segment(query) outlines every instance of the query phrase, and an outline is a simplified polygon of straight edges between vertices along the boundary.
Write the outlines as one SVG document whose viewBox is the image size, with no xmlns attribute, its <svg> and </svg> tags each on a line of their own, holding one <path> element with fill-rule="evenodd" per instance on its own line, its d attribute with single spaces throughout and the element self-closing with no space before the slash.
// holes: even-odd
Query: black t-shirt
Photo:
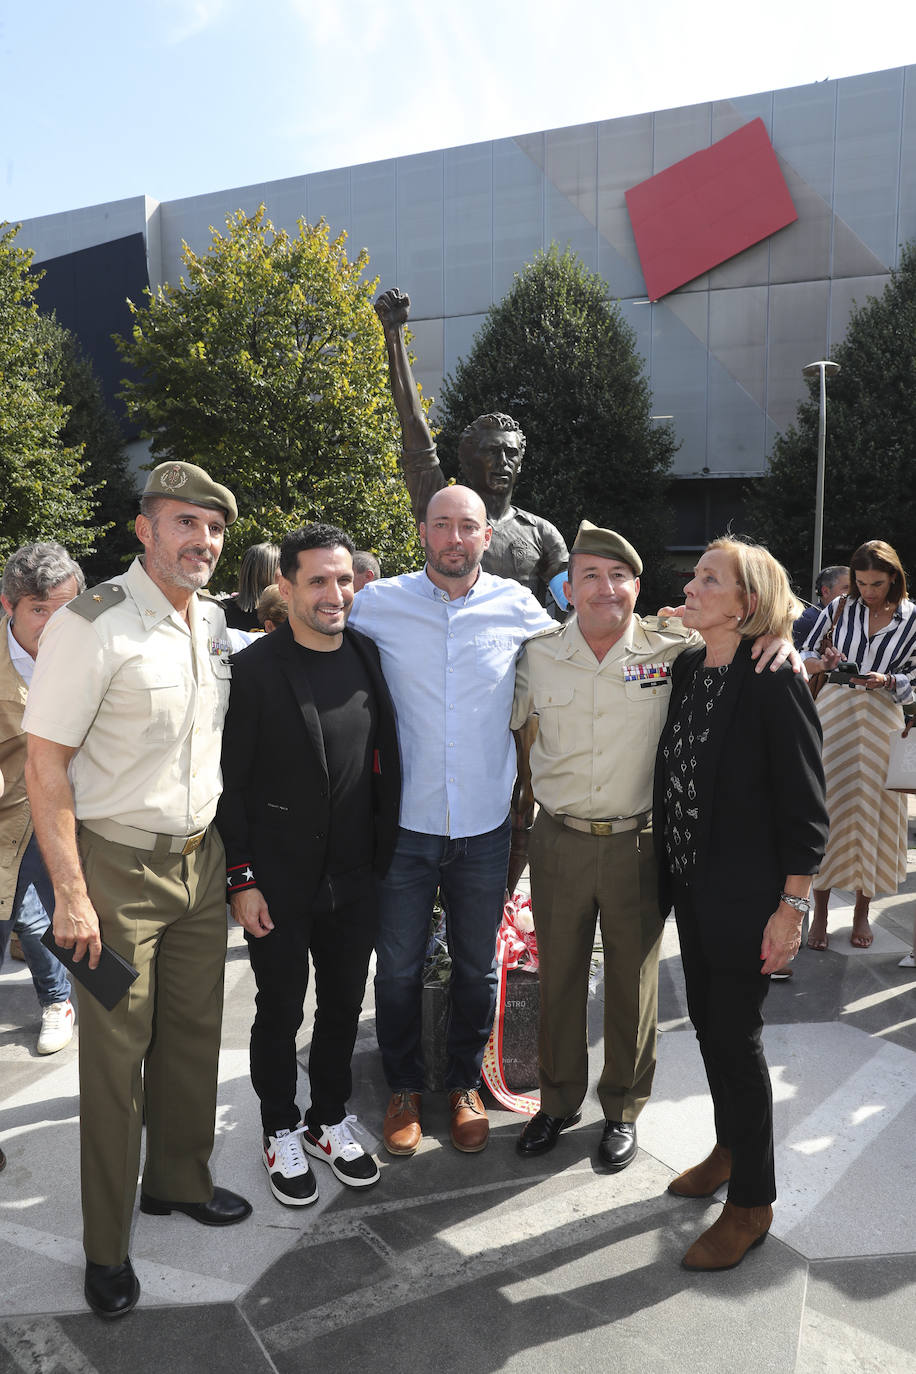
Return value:
<svg viewBox="0 0 916 1374">
<path fill-rule="evenodd" d="M 329 652 L 318 652 L 296 643 L 296 668 L 307 679 L 318 713 L 324 744 L 330 787 L 330 818 L 324 875 L 335 876 L 371 865 L 373 854 L 372 768 L 378 713 L 371 680 L 357 650 L 345 636 L 339 649 Z"/>
</svg>

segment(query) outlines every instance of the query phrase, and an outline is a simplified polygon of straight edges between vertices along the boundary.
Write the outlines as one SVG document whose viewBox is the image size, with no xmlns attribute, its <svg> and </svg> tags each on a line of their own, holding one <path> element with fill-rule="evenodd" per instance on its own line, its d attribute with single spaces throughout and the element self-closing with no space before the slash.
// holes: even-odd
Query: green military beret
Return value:
<svg viewBox="0 0 916 1374">
<path fill-rule="evenodd" d="M 579 527 L 576 538 L 571 550 L 571 554 L 590 554 L 627 563 L 633 570 L 636 576 L 640 576 L 643 570 L 642 561 L 633 546 L 619 534 L 614 531 L 596 526 L 588 520 L 582 520 Z"/>
<path fill-rule="evenodd" d="M 181 461 L 169 461 L 159 465 L 150 473 L 142 495 L 146 497 L 156 497 L 180 500 L 207 508 L 223 510 L 228 526 L 237 521 L 238 511 L 236 500 L 228 488 L 216 482 L 199 466 Z"/>
</svg>

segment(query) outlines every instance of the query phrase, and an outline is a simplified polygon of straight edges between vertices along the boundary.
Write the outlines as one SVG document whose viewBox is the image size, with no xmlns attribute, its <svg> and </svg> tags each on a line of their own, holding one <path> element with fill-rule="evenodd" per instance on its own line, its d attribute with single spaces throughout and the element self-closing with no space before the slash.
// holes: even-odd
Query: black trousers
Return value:
<svg viewBox="0 0 916 1374">
<path fill-rule="evenodd" d="M 763 1005 L 771 979 L 755 969 L 732 967 L 703 945 L 696 902 L 690 885 L 674 885 L 674 904 L 685 977 L 689 1016 L 695 1029 L 713 1101 L 717 1142 L 732 1151 L 732 1168 L 727 1199 L 740 1207 L 763 1206 L 776 1198 L 771 1083 L 761 1041 Z"/>
<path fill-rule="evenodd" d="M 338 1124 L 344 1118 L 352 1086 L 351 1062 L 376 930 L 375 897 L 372 882 L 367 876 L 356 899 L 349 889 L 346 902 L 337 901 L 326 883 L 317 900 L 297 917 L 281 916 L 272 932 L 259 939 L 246 934 L 251 965 L 257 985 L 256 1014 L 251 1033 L 250 1058 L 252 1083 L 260 1101 L 263 1130 L 270 1134 L 297 1127 L 302 1116 L 296 1105 L 297 1075 L 296 1036 L 304 1018 L 303 1004 L 308 984 L 310 955 L 315 968 L 316 1012 L 309 1056 L 311 1103 L 308 1115 L 310 1126 Z"/>
</svg>

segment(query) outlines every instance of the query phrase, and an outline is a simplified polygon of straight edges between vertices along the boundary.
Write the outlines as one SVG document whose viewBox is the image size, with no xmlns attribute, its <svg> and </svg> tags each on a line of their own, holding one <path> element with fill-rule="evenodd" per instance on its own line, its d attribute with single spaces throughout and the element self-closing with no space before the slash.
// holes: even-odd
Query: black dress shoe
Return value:
<svg viewBox="0 0 916 1374">
<path fill-rule="evenodd" d="M 144 1214 L 159 1215 L 168 1215 L 173 1211 L 183 1213 L 202 1224 L 212 1226 L 224 1226 L 241 1222 L 251 1214 L 252 1206 L 247 1200 L 228 1190 L 214 1186 L 213 1197 L 207 1202 L 168 1202 L 157 1199 L 145 1193 L 141 1193 L 140 1209 Z"/>
<path fill-rule="evenodd" d="M 636 1125 L 632 1123 L 606 1121 L 598 1151 L 598 1161 L 610 1172 L 620 1171 L 631 1163 L 637 1152 Z"/>
<path fill-rule="evenodd" d="M 127 1314 L 133 1309 L 139 1298 L 140 1286 L 132 1267 L 129 1257 L 120 1265 L 101 1265 L 87 1260 L 85 1275 L 84 1294 L 89 1307 L 99 1317 L 106 1320 L 112 1320 Z"/>
<path fill-rule="evenodd" d="M 561 1131 L 579 1122 L 582 1114 L 578 1111 L 566 1117 L 552 1116 L 542 1111 L 538 1111 L 525 1126 L 517 1139 L 516 1146 L 518 1152 L 524 1155 L 535 1155 L 545 1153 L 554 1147 Z"/>
</svg>

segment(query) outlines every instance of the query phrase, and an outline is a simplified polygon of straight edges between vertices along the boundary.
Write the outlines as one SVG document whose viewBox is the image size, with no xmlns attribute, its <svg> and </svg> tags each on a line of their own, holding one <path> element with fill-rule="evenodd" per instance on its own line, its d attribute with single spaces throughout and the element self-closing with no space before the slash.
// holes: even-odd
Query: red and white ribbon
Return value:
<svg viewBox="0 0 916 1374">
<path fill-rule="evenodd" d="M 496 952 L 498 982 L 496 1007 L 493 1028 L 484 1053 L 482 1072 L 483 1080 L 493 1097 L 504 1107 L 516 1113 L 532 1116 L 540 1109 L 539 1098 L 528 1094 L 518 1094 L 511 1091 L 506 1084 L 503 1067 L 503 1033 L 507 978 L 508 970 L 521 966 L 531 973 L 538 969 L 537 945 L 534 930 L 529 928 L 531 903 L 529 898 L 517 893 L 505 903 L 502 921 L 497 935 Z"/>
</svg>

